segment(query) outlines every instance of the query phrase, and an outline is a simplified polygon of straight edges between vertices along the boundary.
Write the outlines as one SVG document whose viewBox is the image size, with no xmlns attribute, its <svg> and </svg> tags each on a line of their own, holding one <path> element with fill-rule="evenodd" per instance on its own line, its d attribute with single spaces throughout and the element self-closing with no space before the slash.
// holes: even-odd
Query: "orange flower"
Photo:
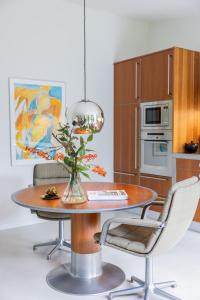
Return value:
<svg viewBox="0 0 200 300">
<path fill-rule="evenodd" d="M 78 127 L 80 128 L 75 128 L 74 131 L 75 134 L 87 134 L 91 133 L 91 130 L 90 129 L 86 129 L 82 128 Z"/>
<path fill-rule="evenodd" d="M 94 172 L 101 176 L 104 176 L 105 177 L 107 173 L 104 168 L 101 167 L 97 165 L 93 167 L 92 170 Z"/>
<path fill-rule="evenodd" d="M 88 162 L 97 158 L 97 154 L 87 154 L 82 156 L 78 159 L 81 160 L 86 160 Z"/>
<path fill-rule="evenodd" d="M 57 161 L 60 160 L 62 160 L 63 161 L 65 156 L 63 155 L 65 154 L 59 152 L 57 153 L 56 153 L 53 159 Z"/>
<path fill-rule="evenodd" d="M 25 149 L 25 151 L 32 152 L 30 153 L 35 153 L 39 156 L 47 160 L 49 160 L 52 158 L 48 155 L 49 154 L 35 148 L 33 148 L 26 146 Z"/>
</svg>

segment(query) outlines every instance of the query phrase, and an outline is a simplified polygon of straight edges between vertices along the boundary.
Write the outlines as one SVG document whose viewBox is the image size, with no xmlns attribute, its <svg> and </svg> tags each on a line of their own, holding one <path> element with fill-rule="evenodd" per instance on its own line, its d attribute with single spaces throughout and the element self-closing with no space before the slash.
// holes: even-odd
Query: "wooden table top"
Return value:
<svg viewBox="0 0 200 300">
<path fill-rule="evenodd" d="M 45 194 L 46 189 L 49 185 L 30 187 L 16 192 L 11 196 L 13 201 L 19 205 L 35 210 L 50 212 L 67 213 L 96 213 L 106 211 L 124 210 L 133 208 L 150 203 L 157 198 L 157 194 L 153 190 L 143 187 L 135 185 L 129 184 L 108 183 L 104 183 L 98 182 L 99 183 L 89 182 L 82 182 L 81 184 L 85 192 L 95 190 L 125 190 L 128 195 L 128 200 L 118 200 L 116 201 L 110 200 L 88 201 L 82 204 L 64 204 L 61 199 L 49 200 L 45 200 L 41 199 L 41 195 Z M 66 183 L 62 183 L 60 184 L 52 184 L 57 188 L 58 193 L 62 195 L 66 187 Z"/>
</svg>

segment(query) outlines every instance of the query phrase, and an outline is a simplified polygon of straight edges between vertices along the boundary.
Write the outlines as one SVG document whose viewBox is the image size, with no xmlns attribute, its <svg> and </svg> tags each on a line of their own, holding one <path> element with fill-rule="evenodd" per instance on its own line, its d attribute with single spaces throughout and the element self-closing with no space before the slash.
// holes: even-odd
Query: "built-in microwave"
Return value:
<svg viewBox="0 0 200 300">
<path fill-rule="evenodd" d="M 170 100 L 163 101 L 165 100 L 162 101 L 146 102 L 141 103 L 140 108 L 141 106 L 141 128 L 142 130 L 149 129 L 158 129 L 156 128 L 163 129 L 172 129 L 172 101 Z"/>
</svg>

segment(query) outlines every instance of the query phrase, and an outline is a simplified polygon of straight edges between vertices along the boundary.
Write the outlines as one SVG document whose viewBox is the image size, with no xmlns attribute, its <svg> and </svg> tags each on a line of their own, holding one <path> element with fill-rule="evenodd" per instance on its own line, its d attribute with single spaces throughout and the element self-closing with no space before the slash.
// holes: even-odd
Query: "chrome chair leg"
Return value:
<svg viewBox="0 0 200 300">
<path fill-rule="evenodd" d="M 61 245 L 59 242 L 49 253 L 47 256 L 47 260 L 50 260 L 52 256 L 56 251 L 60 249 Z"/>
<path fill-rule="evenodd" d="M 46 246 L 56 245 L 57 244 L 57 240 L 55 240 L 51 241 L 42 243 L 36 244 L 33 246 L 33 250 L 35 250 L 39 247 Z"/>
<path fill-rule="evenodd" d="M 114 298 L 114 297 L 126 295 L 137 294 L 144 292 L 144 300 L 149 300 L 151 295 L 156 294 L 160 296 L 168 299 L 177 300 L 182 300 L 162 290 L 161 289 L 161 288 L 172 287 L 176 287 L 176 283 L 175 281 L 171 281 L 158 283 L 153 284 L 153 258 L 151 257 L 147 257 L 145 261 L 145 281 L 143 281 L 134 276 L 131 277 L 131 282 L 135 282 L 139 284 L 139 285 L 140 286 L 127 289 L 116 291 L 109 293 L 108 298 L 110 300 Z"/>
<path fill-rule="evenodd" d="M 144 291 L 145 289 L 145 285 L 143 286 L 136 287 L 134 288 L 126 289 L 118 291 L 116 291 L 109 293 L 108 298 L 110 300 L 114 298 L 114 297 L 128 295 L 140 293 Z"/>
<path fill-rule="evenodd" d="M 70 248 L 71 248 L 71 244 L 68 242 L 64 240 L 63 241 L 62 245 L 67 247 Z"/>
<path fill-rule="evenodd" d="M 154 286 L 157 288 L 162 289 L 170 287 L 173 288 L 177 287 L 177 285 L 176 281 L 165 281 L 167 282 L 154 283 Z"/>
<path fill-rule="evenodd" d="M 44 243 L 37 244 L 33 246 L 33 250 L 35 250 L 39 247 L 45 246 L 49 246 L 53 245 L 55 246 L 50 252 L 47 256 L 47 260 L 50 260 L 52 255 L 58 250 L 63 250 L 62 247 L 62 246 L 66 247 L 71 248 L 71 244 L 67 241 L 64 238 L 64 220 L 59 220 L 59 235 L 57 239 L 56 240 Z"/>
<path fill-rule="evenodd" d="M 145 284 L 143 283 L 145 282 L 135 276 L 133 275 L 132 274 L 130 281 L 132 283 L 136 282 L 137 283 L 141 285 Z"/>
<path fill-rule="evenodd" d="M 167 299 L 176 300 L 181 300 L 181 299 L 168 293 L 165 291 L 161 290 L 157 288 L 154 289 L 154 294 L 158 295 Z"/>
</svg>

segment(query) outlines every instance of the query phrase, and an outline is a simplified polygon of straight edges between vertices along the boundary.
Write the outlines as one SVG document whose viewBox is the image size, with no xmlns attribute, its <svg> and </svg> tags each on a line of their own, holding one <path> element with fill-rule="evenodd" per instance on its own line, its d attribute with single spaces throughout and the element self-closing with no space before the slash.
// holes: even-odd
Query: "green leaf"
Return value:
<svg viewBox="0 0 200 300">
<path fill-rule="evenodd" d="M 86 152 L 84 148 L 83 149 L 79 151 L 80 156 L 86 155 L 85 154 Z"/>
<path fill-rule="evenodd" d="M 80 171 L 80 172 L 89 170 L 89 168 L 87 166 L 77 165 L 77 170 Z"/>
<path fill-rule="evenodd" d="M 93 134 L 92 134 L 88 136 L 87 141 L 89 142 L 93 140 Z"/>
<path fill-rule="evenodd" d="M 76 153 L 77 156 L 82 150 L 85 150 L 83 149 L 85 148 L 83 144 L 81 147 L 79 147 Z"/>
<path fill-rule="evenodd" d="M 59 139 L 62 141 L 66 141 L 68 140 L 64 137 L 62 135 Z"/>
<path fill-rule="evenodd" d="M 64 158 L 64 163 L 70 167 L 72 167 L 74 163 L 75 162 L 71 159 L 67 157 Z"/>
<path fill-rule="evenodd" d="M 81 174 L 89 179 L 90 179 L 90 177 L 87 173 L 83 172 L 81 172 Z"/>
<path fill-rule="evenodd" d="M 85 149 L 86 152 L 95 152 L 95 150 L 89 149 Z"/>
<path fill-rule="evenodd" d="M 84 143 L 84 140 L 82 136 L 80 136 L 80 143 L 83 147 Z"/>
</svg>

